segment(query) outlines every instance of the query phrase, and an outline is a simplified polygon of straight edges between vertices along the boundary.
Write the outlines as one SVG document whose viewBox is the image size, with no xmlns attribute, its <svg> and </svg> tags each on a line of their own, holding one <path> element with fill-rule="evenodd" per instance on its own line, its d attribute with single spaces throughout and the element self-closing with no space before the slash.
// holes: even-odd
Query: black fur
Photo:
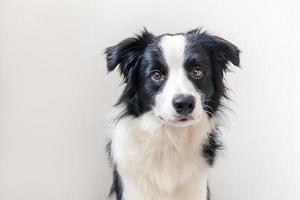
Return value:
<svg viewBox="0 0 300 200">
<path fill-rule="evenodd" d="M 222 98 L 228 98 L 226 93 L 227 89 L 224 83 L 223 77 L 225 72 L 228 71 L 228 63 L 230 62 L 237 66 L 240 64 L 239 57 L 240 50 L 236 46 L 225 40 L 219 37 L 211 35 L 205 32 L 201 32 L 201 29 L 195 29 L 187 33 L 187 36 L 190 46 L 188 49 L 188 53 L 197 53 L 196 59 L 204 55 L 208 56 L 209 61 L 209 70 L 207 69 L 205 70 L 209 72 L 209 81 L 204 82 L 207 84 L 204 87 L 200 88 L 203 93 L 204 90 L 205 96 L 204 105 L 207 112 L 211 118 L 218 110 L 221 105 Z M 200 51 L 206 51 L 204 52 Z M 207 59 L 207 57 L 204 58 Z"/>
<path fill-rule="evenodd" d="M 218 152 L 223 146 L 221 142 L 219 141 L 218 136 L 219 135 L 216 129 L 211 133 L 210 133 L 208 138 L 206 142 L 203 146 L 202 152 L 204 157 L 205 157 L 208 164 L 212 166 L 214 164 L 215 158 Z"/>
<path fill-rule="evenodd" d="M 110 196 L 114 194 L 116 195 L 116 200 L 122 200 L 123 196 L 123 185 L 121 179 L 121 177 L 120 177 L 118 172 L 116 168 L 116 167 L 115 165 L 113 172 L 113 183 L 111 187 L 111 189 L 109 195 Z"/>
<path fill-rule="evenodd" d="M 106 146 L 106 150 L 108 157 L 109 160 L 113 166 L 113 181 L 112 185 L 110 189 L 109 196 L 112 196 L 114 193 L 116 196 L 116 200 L 122 200 L 123 196 L 123 184 L 120 176 L 118 172 L 116 164 L 113 163 L 113 161 L 111 149 L 111 141 L 109 141 Z"/>
<path fill-rule="evenodd" d="M 150 78 L 153 71 L 158 70 L 162 72 L 167 78 L 168 74 L 168 68 L 165 62 L 159 47 L 159 41 L 165 35 L 175 35 L 173 34 L 167 34 L 156 36 L 149 32 L 145 29 L 141 34 L 138 34 L 134 37 L 126 39 L 114 46 L 109 47 L 105 51 L 107 63 L 107 68 L 109 72 L 115 69 L 117 65 L 125 84 L 125 88 L 117 103 L 118 104 L 126 105 L 120 118 L 125 116 L 140 117 L 144 112 L 150 111 L 155 102 L 154 101 L 155 95 L 163 89 L 166 80 L 157 82 L 153 82 Z M 194 86 L 204 94 L 205 98 L 203 102 L 204 108 L 210 117 L 213 117 L 220 108 L 222 99 L 227 97 L 226 93 L 227 89 L 223 81 L 224 74 L 228 69 L 229 62 L 239 67 L 239 50 L 236 46 L 225 40 L 219 37 L 211 35 L 198 29 L 185 33 L 177 33 L 186 37 L 187 43 L 185 51 L 185 58 L 184 67 L 188 75 L 195 65 L 200 66 L 204 72 L 203 78 L 196 80 L 189 77 Z M 202 152 L 209 165 L 213 165 L 217 151 L 222 146 L 218 139 L 218 131 L 213 131 L 209 136 L 208 140 L 203 146 Z M 113 184 L 111 188 L 110 195 L 116 192 L 117 200 L 121 200 L 123 191 L 122 182 L 117 170 L 117 166 L 113 164 L 114 168 L 113 177 Z M 111 157 L 111 143 L 109 143 L 107 150 Z"/>
<path fill-rule="evenodd" d="M 210 189 L 208 184 L 207 189 L 207 200 L 210 200 Z"/>
</svg>

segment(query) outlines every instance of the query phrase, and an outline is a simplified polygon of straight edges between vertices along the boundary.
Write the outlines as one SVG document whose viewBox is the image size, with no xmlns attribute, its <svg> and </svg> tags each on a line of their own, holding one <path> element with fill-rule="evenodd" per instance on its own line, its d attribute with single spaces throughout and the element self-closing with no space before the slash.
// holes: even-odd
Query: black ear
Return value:
<svg viewBox="0 0 300 200">
<path fill-rule="evenodd" d="M 126 39 L 122 41 L 116 45 L 106 48 L 105 53 L 106 54 L 107 68 L 109 72 L 112 71 L 119 65 L 119 69 L 121 74 L 124 75 L 125 81 L 125 83 L 129 74 L 129 73 L 133 67 L 135 67 L 141 55 L 143 54 L 144 50 L 149 43 L 153 40 L 154 36 L 154 35 L 149 32 L 145 29 L 139 34 L 137 34 L 133 37 Z"/>
<path fill-rule="evenodd" d="M 222 66 L 224 68 L 223 69 L 227 70 L 227 64 L 230 62 L 236 66 L 240 66 L 240 61 L 239 57 L 240 51 L 237 46 L 224 39 L 217 36 L 211 35 L 204 32 L 200 34 L 200 41 L 203 46 L 206 47 L 211 54 L 213 61 Z"/>
</svg>

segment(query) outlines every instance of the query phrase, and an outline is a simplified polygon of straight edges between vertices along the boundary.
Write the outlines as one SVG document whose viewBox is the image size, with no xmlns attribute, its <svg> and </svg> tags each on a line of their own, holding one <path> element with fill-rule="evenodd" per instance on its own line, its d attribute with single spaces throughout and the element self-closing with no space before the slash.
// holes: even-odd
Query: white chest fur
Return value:
<svg viewBox="0 0 300 200">
<path fill-rule="evenodd" d="M 206 140 L 208 134 L 213 128 L 212 122 L 205 116 L 198 123 L 185 127 L 176 127 L 162 124 L 155 119 L 151 113 L 147 113 L 138 118 L 124 118 L 119 121 L 114 130 L 112 137 L 112 154 L 123 183 L 124 191 L 123 196 L 125 200 L 206 200 L 207 196 L 207 179 L 209 166 L 201 154 L 202 143 Z"/>
</svg>

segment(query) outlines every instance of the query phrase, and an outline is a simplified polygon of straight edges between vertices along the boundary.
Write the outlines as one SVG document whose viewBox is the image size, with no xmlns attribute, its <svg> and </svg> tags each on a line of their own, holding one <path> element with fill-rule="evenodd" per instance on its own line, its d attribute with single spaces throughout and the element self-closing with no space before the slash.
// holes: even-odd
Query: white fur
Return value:
<svg viewBox="0 0 300 200">
<path fill-rule="evenodd" d="M 161 93 L 156 96 L 154 109 L 137 118 L 129 117 L 122 118 L 115 127 L 111 137 L 112 143 L 112 154 L 123 183 L 124 191 L 123 196 L 125 200 L 207 200 L 207 179 L 209 166 L 202 155 L 202 148 L 203 144 L 207 138 L 208 133 L 214 128 L 214 123 L 203 110 L 201 102 L 201 96 L 196 90 L 192 83 L 189 81 L 183 68 L 184 51 L 186 43 L 184 36 L 179 35 L 175 36 L 164 36 L 161 41 L 160 46 L 168 66 L 169 73 L 166 85 Z M 172 99 L 177 94 L 188 94 L 193 95 L 196 99 L 196 106 L 192 114 L 195 120 L 186 123 L 181 126 L 175 126 L 175 117 L 176 113 L 172 105 Z M 159 119 L 161 116 L 163 120 Z"/>
<path fill-rule="evenodd" d="M 112 136 L 112 150 L 114 161 L 118 165 L 118 170 L 122 178 L 124 190 L 124 200 L 206 200 L 207 192 L 207 185 L 208 166 L 205 160 L 201 154 L 202 145 L 207 137 L 207 133 L 213 129 L 213 124 L 206 115 L 198 122 L 185 127 L 177 127 L 161 123 L 151 111 L 138 118 L 123 118 L 117 125 Z"/>
</svg>

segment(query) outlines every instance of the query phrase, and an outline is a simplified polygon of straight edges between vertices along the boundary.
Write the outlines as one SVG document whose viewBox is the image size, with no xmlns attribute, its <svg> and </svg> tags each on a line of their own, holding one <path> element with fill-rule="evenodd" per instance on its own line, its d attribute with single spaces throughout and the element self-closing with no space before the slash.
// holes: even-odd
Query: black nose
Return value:
<svg viewBox="0 0 300 200">
<path fill-rule="evenodd" d="M 178 114 L 185 115 L 189 114 L 194 110 L 195 106 L 195 98 L 191 95 L 187 95 L 179 94 L 181 95 L 176 95 L 173 99 L 173 105 L 175 109 Z"/>
</svg>

